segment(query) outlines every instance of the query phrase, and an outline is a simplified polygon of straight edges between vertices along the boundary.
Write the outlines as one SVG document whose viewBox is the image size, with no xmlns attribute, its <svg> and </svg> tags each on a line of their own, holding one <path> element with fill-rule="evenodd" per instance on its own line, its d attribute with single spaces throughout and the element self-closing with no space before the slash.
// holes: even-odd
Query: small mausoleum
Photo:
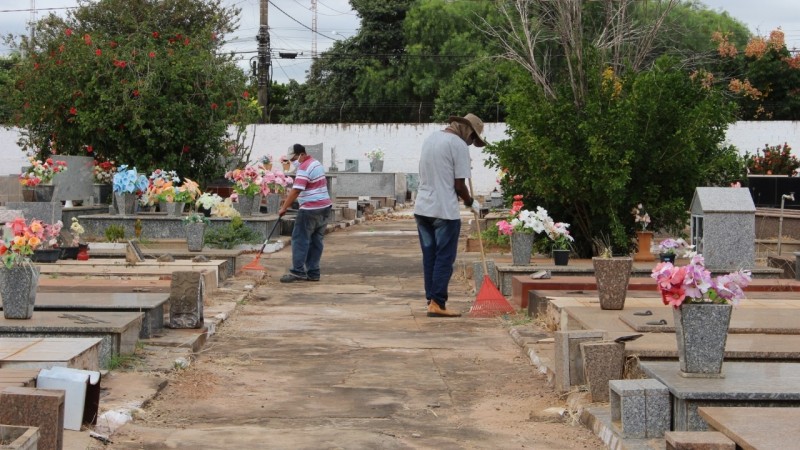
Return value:
<svg viewBox="0 0 800 450">
<path fill-rule="evenodd" d="M 713 271 L 728 271 L 753 268 L 755 257 L 755 207 L 749 190 L 745 188 L 697 187 L 691 205 L 691 244 L 695 245 L 695 250 L 704 256 L 706 268 Z"/>
</svg>

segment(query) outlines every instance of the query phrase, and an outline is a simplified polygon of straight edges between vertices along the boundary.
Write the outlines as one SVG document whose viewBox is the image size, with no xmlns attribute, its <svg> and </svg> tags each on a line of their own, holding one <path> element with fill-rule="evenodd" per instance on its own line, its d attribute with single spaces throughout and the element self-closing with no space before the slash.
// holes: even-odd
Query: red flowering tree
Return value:
<svg viewBox="0 0 800 450">
<path fill-rule="evenodd" d="M 91 3 L 81 0 L 79 7 L 62 19 L 52 15 L 41 20 L 37 26 L 37 40 L 32 43 L 23 37 L 18 45 L 24 56 L 12 71 L 13 88 L 4 93 L 12 111 L 12 122 L 24 130 L 21 144 L 26 151 L 45 157 L 53 153 L 93 156 L 135 166 L 145 172 L 160 168 L 175 170 L 182 176 L 200 180 L 221 177 L 224 165 L 232 155 L 239 156 L 246 152 L 241 131 L 258 116 L 258 104 L 246 90 L 247 77 L 236 65 L 231 55 L 220 54 L 223 36 L 233 30 L 239 10 L 222 8 L 220 0 L 102 0 Z M 228 126 L 239 125 L 239 131 L 229 135 Z"/>
</svg>

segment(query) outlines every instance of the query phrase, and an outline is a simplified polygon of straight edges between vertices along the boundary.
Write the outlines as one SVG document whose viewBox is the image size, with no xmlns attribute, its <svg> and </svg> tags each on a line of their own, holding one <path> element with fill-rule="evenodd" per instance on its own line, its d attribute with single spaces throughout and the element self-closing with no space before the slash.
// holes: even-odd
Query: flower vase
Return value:
<svg viewBox="0 0 800 450">
<path fill-rule="evenodd" d="M 185 228 L 188 250 L 192 252 L 197 252 L 202 251 L 204 243 L 204 231 L 206 227 L 206 224 L 201 222 L 195 223 L 186 223 Z"/>
<path fill-rule="evenodd" d="M 676 258 L 676 254 L 674 253 L 669 254 L 665 253 L 659 253 L 659 258 L 661 262 L 668 262 L 674 265 L 675 263 Z"/>
<path fill-rule="evenodd" d="M 534 237 L 534 233 L 513 232 L 511 236 L 512 264 L 515 265 L 530 265 L 531 256 L 533 247 Z"/>
<path fill-rule="evenodd" d="M 721 378 L 725 347 L 732 311 L 732 305 L 728 304 L 702 303 L 685 303 L 677 308 L 673 308 L 673 315 L 675 327 L 681 376 L 687 377 L 710 378 Z"/>
<path fill-rule="evenodd" d="M 371 172 L 382 172 L 383 170 L 383 165 L 384 161 L 381 159 L 374 159 L 370 161 L 370 166 Z"/>
<path fill-rule="evenodd" d="M 605 258 L 593 257 L 592 261 L 596 279 L 596 283 L 601 310 L 623 310 L 629 282 L 631 274 L 633 261 L 631 257 L 619 257 Z"/>
<path fill-rule="evenodd" d="M 233 207 L 239 212 L 241 216 L 251 216 L 254 208 L 254 203 L 255 199 L 254 196 L 238 195 L 238 201 L 233 203 Z"/>
<path fill-rule="evenodd" d="M 205 218 L 206 217 L 211 217 L 211 209 L 209 208 L 205 208 L 201 206 L 198 206 L 197 208 L 197 212 L 203 214 Z"/>
<path fill-rule="evenodd" d="M 51 184 L 39 184 L 39 185 L 28 187 L 23 187 L 22 190 L 23 201 L 28 202 L 52 202 L 55 186 Z"/>
<path fill-rule="evenodd" d="M 0 263 L 0 295 L 2 298 L 3 314 L 6 319 L 29 319 L 32 317 L 38 284 L 40 272 L 38 268 L 30 264 L 21 264 L 12 266 L 12 268 L 8 268 L 4 265 Z"/>
<path fill-rule="evenodd" d="M 291 166 L 291 162 L 287 161 L 281 163 L 283 171 L 286 172 L 287 172 L 290 170 Z"/>
<path fill-rule="evenodd" d="M 561 266 L 567 266 L 569 262 L 570 250 L 566 249 L 553 249 L 552 252 L 554 263 L 554 265 Z"/>
<path fill-rule="evenodd" d="M 272 163 L 268 163 L 266 164 L 262 164 L 263 169 L 266 171 L 271 171 L 273 166 L 273 164 Z"/>
<path fill-rule="evenodd" d="M 108 184 L 93 184 L 93 199 L 96 204 L 101 205 L 108 205 L 111 201 L 112 185 Z"/>
<path fill-rule="evenodd" d="M 114 193 L 114 200 L 116 205 L 117 213 L 120 215 L 134 215 L 136 210 L 137 197 L 135 193 L 129 193 L 126 192 L 122 193 Z"/>
<path fill-rule="evenodd" d="M 637 231 L 637 251 L 634 255 L 633 259 L 636 261 L 647 262 L 656 260 L 651 251 L 651 247 L 653 235 L 653 232 L 647 231 Z"/>
<path fill-rule="evenodd" d="M 65 260 L 76 260 L 79 248 L 78 246 L 70 246 L 66 247 L 62 247 L 61 252 L 60 259 Z"/>
<path fill-rule="evenodd" d="M 183 213 L 184 208 L 186 203 L 182 202 L 163 202 L 160 207 L 163 213 L 165 211 L 168 217 L 180 217 Z"/>
<path fill-rule="evenodd" d="M 281 195 L 277 193 L 271 193 L 266 195 L 266 200 L 267 212 L 270 214 L 277 214 L 280 208 L 281 204 Z"/>
<path fill-rule="evenodd" d="M 89 260 L 89 255 L 88 251 L 89 249 L 89 245 L 87 244 L 79 244 L 78 248 L 78 252 L 75 259 L 83 261 Z"/>
</svg>

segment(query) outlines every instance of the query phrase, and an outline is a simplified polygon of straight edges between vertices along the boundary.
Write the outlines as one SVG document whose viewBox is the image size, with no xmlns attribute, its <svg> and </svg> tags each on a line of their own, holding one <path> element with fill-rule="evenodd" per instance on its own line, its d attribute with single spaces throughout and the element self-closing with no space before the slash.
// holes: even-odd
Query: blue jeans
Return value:
<svg viewBox="0 0 800 450">
<path fill-rule="evenodd" d="M 320 262 L 323 250 L 323 240 L 328 219 L 331 211 L 331 206 L 322 209 L 310 210 L 300 209 L 296 217 L 292 235 L 292 267 L 289 272 L 300 277 L 305 277 L 316 280 L 320 278 Z"/>
<path fill-rule="evenodd" d="M 456 257 L 461 224 L 461 220 L 449 220 L 415 215 L 423 258 L 424 283 L 426 299 L 435 301 L 444 308 L 448 298 L 448 285 L 453 272 L 453 267 Z"/>
</svg>

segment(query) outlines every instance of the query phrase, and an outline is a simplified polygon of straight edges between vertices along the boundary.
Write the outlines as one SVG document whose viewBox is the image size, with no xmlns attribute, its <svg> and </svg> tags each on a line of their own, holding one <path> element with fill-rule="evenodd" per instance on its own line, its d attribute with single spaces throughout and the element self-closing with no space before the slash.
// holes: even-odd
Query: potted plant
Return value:
<svg viewBox="0 0 800 450">
<path fill-rule="evenodd" d="M 56 174 L 63 172 L 67 170 L 67 163 L 63 161 L 54 161 L 51 157 L 43 161 L 29 156 L 30 165 L 18 177 L 23 188 L 22 192 L 24 201 L 33 202 L 51 202 L 54 189 L 52 181 Z"/>
<path fill-rule="evenodd" d="M 233 182 L 234 195 L 230 196 L 236 201 L 236 208 L 242 216 L 248 216 L 252 214 L 257 195 L 260 195 L 262 188 L 264 171 L 254 166 L 248 166 L 243 169 L 236 169 L 225 174 L 225 178 Z"/>
<path fill-rule="evenodd" d="M 556 265 L 568 265 L 570 252 L 571 252 L 571 243 L 575 240 L 570 234 L 568 229 L 570 225 L 568 223 L 560 222 L 551 222 L 545 223 L 545 234 L 552 242 L 551 246 L 555 266 Z"/>
<path fill-rule="evenodd" d="M 105 204 L 109 203 L 111 195 L 113 178 L 116 169 L 114 161 L 109 160 L 103 161 L 96 159 L 93 162 L 93 170 L 92 175 L 94 192 L 93 192 L 95 201 L 99 204 Z"/>
<path fill-rule="evenodd" d="M 598 256 L 592 258 L 600 306 L 604 310 L 620 310 L 624 308 L 628 285 L 631 274 L 633 259 L 629 256 L 615 257 L 608 237 L 603 236 L 594 239 L 595 246 Z"/>
<path fill-rule="evenodd" d="M 33 265 L 30 258 L 33 253 L 42 243 L 44 227 L 40 220 L 34 220 L 27 224 L 23 218 L 18 217 L 4 226 L 2 239 L 0 239 L 0 259 L 2 263 L 0 267 L 0 297 L 2 297 L 3 311 L 5 319 L 28 319 L 32 316 L 40 272 L 38 267 Z"/>
<path fill-rule="evenodd" d="M 522 195 L 515 195 L 509 218 L 497 222 L 498 233 L 506 235 L 511 237 L 512 261 L 512 265 L 529 265 L 531 257 L 535 235 L 545 230 L 545 223 L 549 218 L 546 210 L 540 207 L 534 212 L 522 209 L 524 205 L 522 199 Z"/>
<path fill-rule="evenodd" d="M 663 240 L 659 244 L 659 257 L 661 262 L 669 262 L 674 264 L 678 252 L 682 252 L 686 249 L 690 249 L 694 246 L 689 246 L 685 240 L 681 238 L 676 239 L 668 238 Z"/>
<path fill-rule="evenodd" d="M 201 214 L 197 213 L 192 213 L 182 219 L 184 225 L 187 241 L 188 251 L 202 251 L 204 240 L 204 233 L 206 226 L 211 222 L 208 218 Z"/>
<path fill-rule="evenodd" d="M 743 290 L 751 281 L 750 271 L 741 270 L 713 278 L 710 273 L 704 266 L 704 260 L 701 254 L 693 254 L 688 265 L 679 267 L 667 262 L 658 263 L 652 271 L 651 277 L 656 280 L 664 304 L 672 306 L 673 310 L 681 373 L 696 377 L 719 377 L 721 372 L 725 346 L 733 305 L 737 305 L 745 296 Z"/>
<path fill-rule="evenodd" d="M 264 170 L 267 171 L 271 171 L 273 166 L 272 162 L 273 160 L 272 156 L 268 155 L 263 155 L 259 160 L 259 162 Z"/>
<path fill-rule="evenodd" d="M 128 168 L 128 165 L 120 165 L 113 177 L 113 191 L 118 213 L 122 215 L 131 215 L 135 213 L 136 203 L 136 195 L 145 192 L 149 185 L 148 178 L 144 175 L 138 173 L 136 167 Z"/>
<path fill-rule="evenodd" d="M 61 250 L 57 244 L 63 224 L 60 220 L 53 224 L 46 224 L 42 223 L 42 231 L 36 235 L 41 239 L 41 243 L 38 248 L 34 249 L 33 253 L 31 256 L 31 261 L 39 263 L 53 263 L 57 261 L 61 254 Z"/>
<path fill-rule="evenodd" d="M 385 155 L 384 151 L 380 148 L 366 152 L 365 155 L 370 161 L 370 167 L 372 172 L 383 172 L 383 159 Z"/>
<path fill-rule="evenodd" d="M 643 205 L 641 203 L 632 208 L 631 214 L 633 214 L 635 223 L 642 229 L 636 231 L 637 237 L 637 251 L 634 257 L 634 261 L 654 261 L 655 258 L 650 250 L 652 242 L 653 233 L 646 230 L 651 221 L 649 214 L 644 209 Z"/>
</svg>

